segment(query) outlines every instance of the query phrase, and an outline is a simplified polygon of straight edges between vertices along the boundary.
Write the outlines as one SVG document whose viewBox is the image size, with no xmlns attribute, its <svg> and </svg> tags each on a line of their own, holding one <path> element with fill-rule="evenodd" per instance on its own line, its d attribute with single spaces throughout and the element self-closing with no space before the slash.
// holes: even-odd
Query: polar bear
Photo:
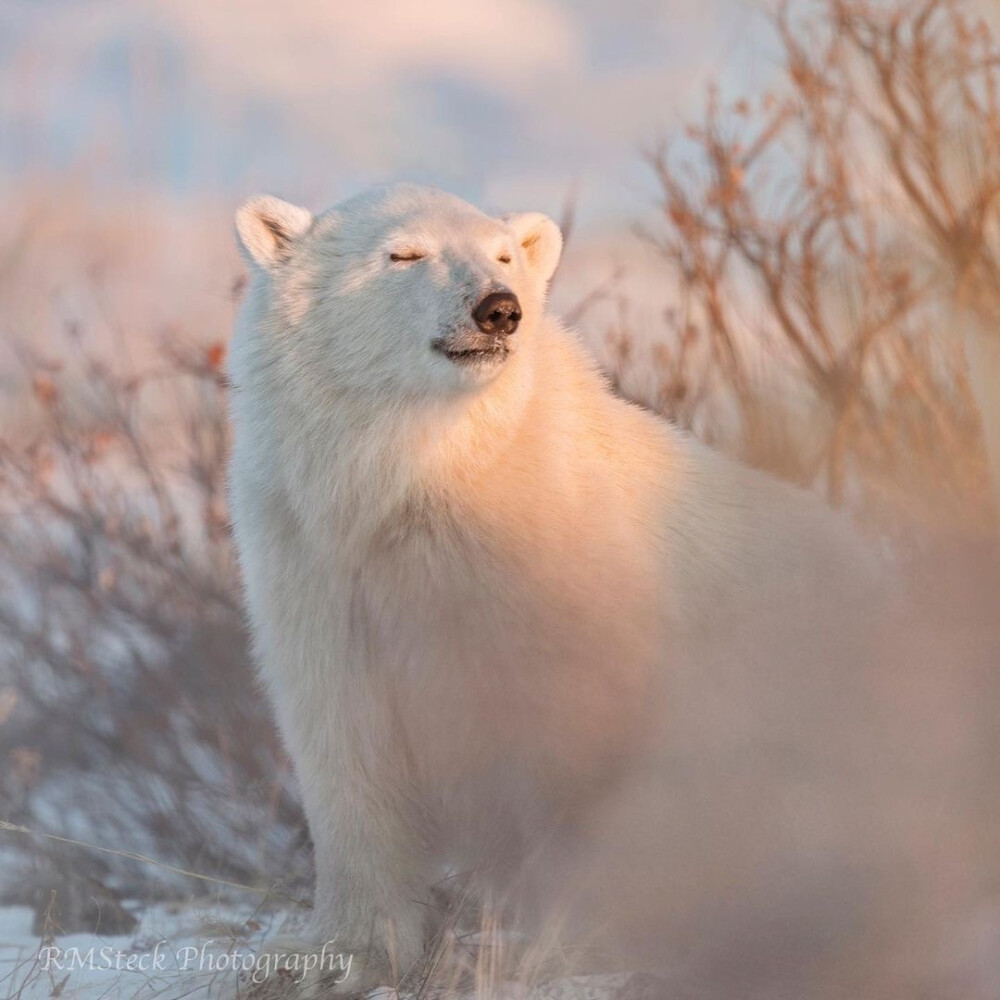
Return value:
<svg viewBox="0 0 1000 1000">
<path fill-rule="evenodd" d="M 316 854 L 314 938 L 354 952 L 365 984 L 399 976 L 420 959 L 429 933 L 430 891 L 445 865 L 491 862 L 510 886 L 523 859 L 552 847 L 529 880 L 544 896 L 569 883 L 582 847 L 622 830 L 600 807 L 656 772 L 650 762 L 740 750 L 752 736 L 837 726 L 824 713 L 830 689 L 805 669 L 783 702 L 776 654 L 797 664 L 815 642 L 815 609 L 859 609 L 871 593 L 868 555 L 851 528 L 813 499 L 709 450 L 662 419 L 615 396 L 578 339 L 546 312 L 546 290 L 562 251 L 559 227 L 537 212 L 491 218 L 458 198 L 422 187 L 395 184 L 357 196 L 318 216 L 270 196 L 252 198 L 237 212 L 237 235 L 251 275 L 229 356 L 233 445 L 230 469 L 232 516 L 260 671 L 297 773 Z M 589 870 L 615 870 L 633 848 L 624 845 Z"/>
</svg>

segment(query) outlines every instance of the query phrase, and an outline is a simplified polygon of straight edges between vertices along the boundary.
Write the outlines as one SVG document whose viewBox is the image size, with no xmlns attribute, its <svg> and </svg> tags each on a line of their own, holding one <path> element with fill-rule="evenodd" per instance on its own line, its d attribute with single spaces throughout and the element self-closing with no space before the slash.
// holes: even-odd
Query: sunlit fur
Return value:
<svg viewBox="0 0 1000 1000">
<path fill-rule="evenodd" d="M 559 229 L 538 214 L 496 220 L 438 191 L 400 185 L 365 194 L 315 218 L 269 198 L 247 204 L 237 221 L 252 277 L 232 348 L 232 510 L 260 670 L 297 771 L 317 855 L 315 936 L 370 955 L 366 980 L 402 973 L 420 956 L 428 929 L 428 890 L 446 865 L 489 864 L 507 889 L 522 857 L 552 854 L 538 871 L 565 871 L 595 813 L 649 763 L 664 740 L 671 689 L 721 636 L 729 647 L 775 635 L 760 623 L 775 608 L 794 619 L 803 594 L 824 595 L 843 590 L 865 559 L 852 532 L 812 500 L 705 449 L 669 424 L 614 396 L 577 338 L 545 313 L 546 286 L 560 254 Z M 499 285 L 517 293 L 525 313 L 508 359 L 491 368 L 469 372 L 433 351 L 431 342 L 466 322 L 477 297 Z M 395 247 L 417 248 L 425 258 L 401 265 L 388 258 Z"/>
</svg>

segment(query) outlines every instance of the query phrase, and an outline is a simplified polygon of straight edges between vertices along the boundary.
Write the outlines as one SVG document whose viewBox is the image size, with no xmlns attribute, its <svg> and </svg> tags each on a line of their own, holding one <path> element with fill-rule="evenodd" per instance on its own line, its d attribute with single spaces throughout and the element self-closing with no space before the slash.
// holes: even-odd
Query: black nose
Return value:
<svg viewBox="0 0 1000 1000">
<path fill-rule="evenodd" d="M 514 333 L 522 316 L 518 299 L 511 291 L 499 291 L 487 295 L 473 308 L 473 317 L 480 330 L 484 333 L 505 337 Z"/>
</svg>

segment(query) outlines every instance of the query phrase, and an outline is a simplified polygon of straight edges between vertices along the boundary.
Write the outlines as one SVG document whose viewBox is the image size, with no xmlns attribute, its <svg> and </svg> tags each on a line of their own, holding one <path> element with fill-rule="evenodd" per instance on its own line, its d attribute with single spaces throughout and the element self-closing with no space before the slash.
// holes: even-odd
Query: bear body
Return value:
<svg viewBox="0 0 1000 1000">
<path fill-rule="evenodd" d="M 552 220 L 532 214 L 493 220 L 446 193 L 395 185 L 360 196 L 317 217 L 271 198 L 251 200 L 237 216 L 239 234 L 252 274 L 230 355 L 234 441 L 230 472 L 233 519 L 260 670 L 299 779 L 316 854 L 315 937 L 368 955 L 371 980 L 407 971 L 426 946 L 430 888 L 447 864 L 494 863 L 502 881 L 513 885 L 518 865 L 542 843 L 555 851 L 538 870 L 564 880 L 599 811 L 661 758 L 741 745 L 741 726 L 778 735 L 790 726 L 782 699 L 760 700 L 780 672 L 774 650 L 799 662 L 809 609 L 861 599 L 867 556 L 849 528 L 812 499 L 706 449 L 667 423 L 613 395 L 578 340 L 545 312 L 546 289 L 562 245 Z M 828 695 L 823 680 L 796 682 L 795 725 Z M 740 662 L 720 685 L 703 691 L 692 679 L 736 652 Z M 477 311 L 489 294 L 509 303 L 480 322 Z"/>
</svg>

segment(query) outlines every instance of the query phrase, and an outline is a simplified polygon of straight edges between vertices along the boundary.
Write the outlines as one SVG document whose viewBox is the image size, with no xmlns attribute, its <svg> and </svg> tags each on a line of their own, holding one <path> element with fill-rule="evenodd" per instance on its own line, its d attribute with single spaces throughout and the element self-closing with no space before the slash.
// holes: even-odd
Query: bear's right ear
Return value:
<svg viewBox="0 0 1000 1000">
<path fill-rule="evenodd" d="M 560 228 L 552 219 L 538 212 L 526 212 L 506 216 L 504 220 L 513 231 L 524 253 L 530 268 L 538 275 L 543 283 L 547 284 L 554 273 L 562 252 L 563 240 Z"/>
<path fill-rule="evenodd" d="M 266 270 L 285 260 L 290 256 L 294 240 L 306 233 L 312 225 L 313 217 L 309 211 L 272 196 L 261 195 L 250 198 L 236 212 L 236 228 L 241 249 L 248 262 Z"/>
</svg>

